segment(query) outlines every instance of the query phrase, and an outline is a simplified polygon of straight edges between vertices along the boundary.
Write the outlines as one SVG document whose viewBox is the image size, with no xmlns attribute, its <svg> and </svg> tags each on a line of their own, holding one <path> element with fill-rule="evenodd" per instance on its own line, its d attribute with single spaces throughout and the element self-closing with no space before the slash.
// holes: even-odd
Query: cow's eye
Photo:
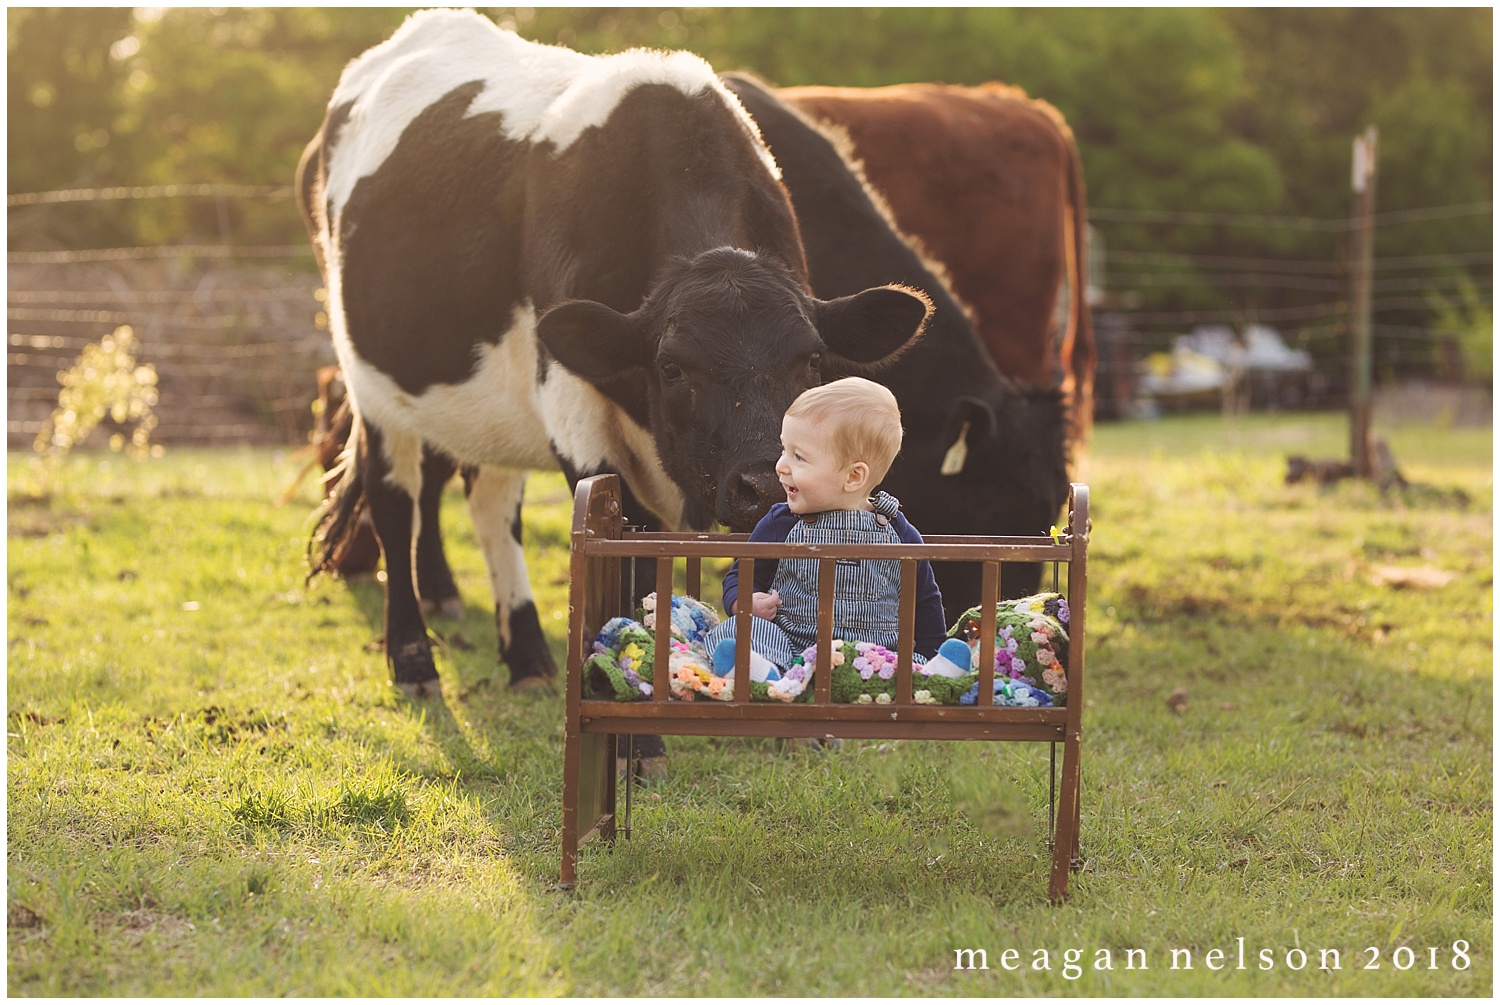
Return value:
<svg viewBox="0 0 1500 1005">
<path fill-rule="evenodd" d="M 660 371 L 664 379 L 670 383 L 674 383 L 678 381 L 682 378 L 683 374 L 681 367 L 671 362 L 667 362 L 660 365 Z"/>
<path fill-rule="evenodd" d="M 808 365 L 810 369 L 815 371 L 820 370 L 823 362 L 823 353 L 819 352 L 813 352 L 809 359 Z"/>
</svg>

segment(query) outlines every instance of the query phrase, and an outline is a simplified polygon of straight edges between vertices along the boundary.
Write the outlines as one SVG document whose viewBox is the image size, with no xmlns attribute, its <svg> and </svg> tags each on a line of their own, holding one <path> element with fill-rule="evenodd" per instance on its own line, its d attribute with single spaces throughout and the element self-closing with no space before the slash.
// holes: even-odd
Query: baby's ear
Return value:
<svg viewBox="0 0 1500 1005">
<path fill-rule="evenodd" d="M 871 471 L 869 465 L 863 461 L 857 461 L 850 465 L 846 472 L 846 491 L 867 490 L 873 486 L 870 479 Z"/>
</svg>

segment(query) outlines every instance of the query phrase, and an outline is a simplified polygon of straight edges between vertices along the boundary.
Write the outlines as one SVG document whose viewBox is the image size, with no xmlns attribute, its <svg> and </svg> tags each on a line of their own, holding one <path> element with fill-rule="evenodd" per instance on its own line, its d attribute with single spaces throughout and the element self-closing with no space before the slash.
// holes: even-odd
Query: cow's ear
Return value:
<svg viewBox="0 0 1500 1005">
<path fill-rule="evenodd" d="M 599 381 L 618 374 L 623 370 L 644 365 L 647 357 L 643 326 L 635 316 L 622 314 L 601 303 L 584 300 L 563 301 L 545 313 L 537 322 L 537 336 L 556 360 L 566 368 L 586 380 Z"/>
<path fill-rule="evenodd" d="M 940 445 L 944 452 L 940 467 L 940 475 L 954 475 L 964 470 L 970 449 L 981 445 L 996 434 L 998 423 L 994 411 L 985 401 L 969 396 L 959 396 L 953 400 L 951 410 L 943 428 Z"/>
<path fill-rule="evenodd" d="M 914 288 L 891 285 L 868 289 L 854 295 L 826 301 L 815 301 L 815 324 L 823 340 L 834 353 L 852 362 L 867 365 L 886 365 L 892 362 L 921 336 L 934 307 L 926 294 Z"/>
</svg>

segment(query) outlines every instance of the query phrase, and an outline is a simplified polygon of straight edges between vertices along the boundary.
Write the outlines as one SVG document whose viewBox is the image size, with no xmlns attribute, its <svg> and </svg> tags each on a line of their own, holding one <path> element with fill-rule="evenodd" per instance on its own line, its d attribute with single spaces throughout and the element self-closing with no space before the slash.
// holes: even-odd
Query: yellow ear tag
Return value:
<svg viewBox="0 0 1500 1005">
<path fill-rule="evenodd" d="M 940 467 L 940 474 L 946 476 L 955 475 L 962 471 L 966 462 L 968 449 L 966 439 L 970 426 L 970 422 L 964 421 L 956 440 L 947 451 Z"/>
</svg>

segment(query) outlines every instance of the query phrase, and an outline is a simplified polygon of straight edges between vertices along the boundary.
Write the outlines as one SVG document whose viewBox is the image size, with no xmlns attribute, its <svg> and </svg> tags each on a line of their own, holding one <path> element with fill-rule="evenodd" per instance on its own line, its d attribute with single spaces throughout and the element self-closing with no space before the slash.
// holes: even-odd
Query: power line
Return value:
<svg viewBox="0 0 1500 1005">
<path fill-rule="evenodd" d="M 1156 264 L 1271 271 L 1281 269 L 1303 273 L 1310 271 L 1337 273 L 1346 271 L 1347 263 L 1325 260 L 1307 260 L 1252 258 L 1156 252 L 1143 252 L 1108 249 L 1105 253 L 1105 260 L 1144 264 Z M 1488 262 L 1494 257 L 1489 250 L 1464 253 L 1378 258 L 1373 263 L 1375 269 L 1434 268 Z"/>
<path fill-rule="evenodd" d="M 171 328 L 227 330 L 261 327 L 276 323 L 273 319 L 258 315 L 241 316 L 230 315 L 175 317 L 168 315 L 148 315 L 127 311 L 18 308 L 7 308 L 8 321 L 53 321 L 92 324 L 125 324 Z"/>
<path fill-rule="evenodd" d="M 1214 287 L 1254 286 L 1266 289 L 1278 289 L 1341 292 L 1349 288 L 1349 281 L 1342 279 L 1270 274 L 1207 274 L 1163 271 L 1142 273 L 1110 273 L 1105 275 L 1105 285 L 1108 289 L 1187 286 Z M 1388 292 L 1461 288 L 1467 284 L 1477 289 L 1488 288 L 1492 279 L 1486 276 L 1476 279 L 1465 276 L 1440 275 L 1429 277 L 1399 277 L 1377 280 L 1372 285 L 1374 290 Z"/>
<path fill-rule="evenodd" d="M 237 340 L 233 345 L 195 345 L 190 343 L 145 341 L 140 348 L 142 356 L 200 360 L 212 362 L 230 358 L 268 357 L 293 353 L 318 353 L 332 349 L 327 335 L 289 340 Z M 8 339 L 9 345 L 16 348 L 38 350 L 80 350 L 98 341 L 87 337 L 25 334 L 11 334 Z"/>
<path fill-rule="evenodd" d="M 186 197 L 287 198 L 294 193 L 293 187 L 286 185 L 254 185 L 219 183 L 201 183 L 68 189 L 7 195 L 7 206 Z M 1245 214 L 1091 207 L 1087 212 L 1091 219 L 1121 222 L 1160 222 L 1281 227 L 1339 232 L 1349 230 L 1350 219 L 1258 214 Z M 1377 226 L 1491 213 L 1492 203 L 1480 202 L 1392 211 L 1375 215 L 1374 220 Z"/>
<path fill-rule="evenodd" d="M 1231 308 L 1180 311 L 1124 312 L 1134 324 L 1188 324 L 1238 321 L 1247 314 L 1244 308 Z M 1342 312 L 1344 305 L 1341 301 L 1300 307 L 1259 309 L 1253 312 L 1256 320 L 1293 320 L 1331 316 Z"/>
<path fill-rule="evenodd" d="M 210 196 L 244 198 L 283 198 L 292 195 L 293 187 L 284 185 L 271 186 L 208 183 L 200 184 L 137 186 L 59 190 L 43 192 L 11 194 L 7 198 L 7 206 L 88 202 L 114 200 Z"/>
<path fill-rule="evenodd" d="M 98 248 L 73 251 L 30 252 L 8 252 L 7 259 L 9 264 L 64 264 L 189 257 L 229 259 L 236 258 L 285 258 L 309 256 L 313 254 L 311 246 L 306 244 L 295 245 L 263 246 L 177 245 L 158 247 Z"/>
<path fill-rule="evenodd" d="M 1185 286 L 1204 287 L 1247 286 L 1327 292 L 1338 292 L 1347 288 L 1347 283 L 1338 279 L 1267 274 L 1232 275 L 1171 272 L 1154 273 L 1106 274 L 1105 285 L 1108 289 Z"/>
<path fill-rule="evenodd" d="M 295 302 L 299 309 L 305 306 L 305 301 L 312 299 L 313 286 L 288 286 L 284 291 L 265 291 L 255 292 L 233 289 L 142 291 L 9 290 L 6 295 L 9 302 L 15 304 L 81 305 L 117 307 L 123 304 L 164 304 L 188 307 L 210 302 L 265 303 Z"/>
<path fill-rule="evenodd" d="M 1089 219 L 1119 222 L 1148 222 L 1300 229 L 1328 232 L 1347 232 L 1351 227 L 1351 219 L 1183 211 L 1115 209 L 1092 207 L 1087 210 Z M 1482 202 L 1394 211 L 1374 215 L 1375 225 L 1387 225 L 1491 213 L 1492 203 Z"/>
<path fill-rule="evenodd" d="M 1178 311 L 1145 312 L 1121 311 L 1132 323 L 1145 325 L 1156 324 L 1234 323 L 1243 319 L 1253 321 L 1293 320 L 1344 315 L 1348 308 L 1347 301 L 1339 301 L 1283 308 L 1261 308 L 1250 305 L 1238 305 L 1225 308 Z M 1424 298 L 1411 297 L 1388 297 L 1372 300 L 1372 309 L 1377 311 L 1411 308 L 1430 308 L 1431 304 Z"/>
</svg>

